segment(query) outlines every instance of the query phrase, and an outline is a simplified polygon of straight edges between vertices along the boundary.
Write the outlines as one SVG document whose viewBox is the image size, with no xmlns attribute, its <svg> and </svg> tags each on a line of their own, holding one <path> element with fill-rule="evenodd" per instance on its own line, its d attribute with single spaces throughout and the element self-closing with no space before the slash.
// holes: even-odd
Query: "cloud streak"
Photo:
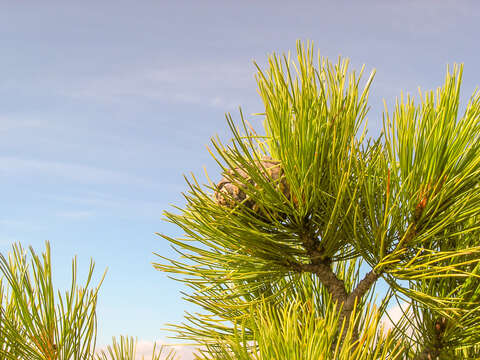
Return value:
<svg viewBox="0 0 480 360">
<path fill-rule="evenodd" d="M 73 210 L 75 211 L 62 211 L 55 213 L 58 217 L 70 219 L 74 220 L 79 219 L 83 219 L 91 217 L 95 215 L 95 212 L 91 211 Z"/>
<path fill-rule="evenodd" d="M 31 128 L 39 128 L 44 126 L 45 122 L 40 120 L 32 119 L 18 119 L 3 115 L 0 115 L 0 134 L 9 132 L 13 130 Z"/>
<path fill-rule="evenodd" d="M 0 176 L 43 176 L 66 180 L 71 180 L 82 183 L 109 184 L 129 184 L 146 185 L 151 183 L 149 181 L 140 177 L 126 173 L 79 164 L 54 161 L 49 161 L 33 159 L 27 159 L 16 157 L 0 156 Z"/>
<path fill-rule="evenodd" d="M 239 105 L 238 98 L 244 95 L 246 89 L 254 89 L 254 67 L 248 63 L 241 65 L 230 63 L 222 64 L 195 64 L 180 66 L 168 66 L 143 70 L 139 71 L 135 69 L 121 73 L 112 73 L 78 83 L 66 94 L 76 98 L 93 98 L 112 101 L 120 100 L 126 97 L 141 97 L 149 99 L 162 100 L 167 102 L 200 105 L 205 105 L 211 107 L 234 108 Z"/>
</svg>

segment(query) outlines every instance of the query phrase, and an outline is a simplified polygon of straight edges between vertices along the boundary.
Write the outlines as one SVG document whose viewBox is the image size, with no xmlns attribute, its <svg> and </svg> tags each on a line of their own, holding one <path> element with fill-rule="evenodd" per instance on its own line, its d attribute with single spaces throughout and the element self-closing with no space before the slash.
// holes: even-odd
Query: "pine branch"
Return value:
<svg viewBox="0 0 480 360">
<path fill-rule="evenodd" d="M 348 295 L 344 305 L 344 310 L 349 310 L 350 312 L 353 308 L 356 300 L 362 298 L 368 291 L 375 282 L 379 279 L 380 275 L 373 270 L 366 274 L 364 278 L 360 281 L 355 289 Z"/>
<path fill-rule="evenodd" d="M 338 304 L 345 303 L 348 297 L 345 287 L 344 281 L 338 278 L 332 269 L 329 263 L 325 261 L 314 264 L 301 264 L 299 269 L 303 272 L 308 272 L 313 273 L 318 276 L 318 277 L 322 283 L 331 295 L 334 301 L 338 301 Z"/>
<path fill-rule="evenodd" d="M 381 276 L 373 270 L 366 274 L 353 291 L 348 294 L 344 281 L 338 278 L 331 266 L 330 258 L 326 256 L 319 249 L 319 242 L 316 238 L 305 233 L 300 236 L 310 258 L 310 264 L 299 264 L 299 270 L 305 272 L 310 272 L 315 274 L 330 294 L 335 302 L 342 307 L 339 324 L 339 330 L 344 320 L 348 324 L 350 320 L 355 304 L 360 299 L 366 294 L 371 287 L 378 279 Z M 353 335 L 353 341 L 358 340 L 358 332 L 355 328 Z M 347 332 L 342 332 L 342 341 L 345 336 Z"/>
</svg>

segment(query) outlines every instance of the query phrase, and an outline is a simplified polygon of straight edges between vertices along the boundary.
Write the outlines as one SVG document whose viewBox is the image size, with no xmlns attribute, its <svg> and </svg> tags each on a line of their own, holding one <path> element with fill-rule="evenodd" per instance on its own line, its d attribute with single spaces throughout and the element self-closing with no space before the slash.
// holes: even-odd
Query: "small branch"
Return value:
<svg viewBox="0 0 480 360">
<path fill-rule="evenodd" d="M 301 271 L 313 273 L 317 275 L 322 284 L 326 287 L 328 291 L 331 295 L 334 301 L 337 301 L 339 305 L 347 300 L 348 295 L 345 289 L 344 281 L 339 279 L 335 274 L 331 268 L 330 265 L 324 262 L 320 262 L 316 264 L 302 264 L 300 267 Z"/>
<path fill-rule="evenodd" d="M 326 257 L 324 253 L 318 249 L 319 247 L 319 242 L 317 238 L 307 233 L 302 233 L 300 237 L 310 260 L 310 264 L 300 264 L 300 270 L 304 272 L 310 272 L 316 274 L 331 295 L 334 301 L 337 301 L 338 305 L 345 302 L 347 295 L 344 282 L 337 277 L 330 265 L 330 259 Z"/>
<path fill-rule="evenodd" d="M 343 308 L 342 312 L 351 312 L 357 298 L 361 298 L 380 277 L 373 269 L 360 281 L 355 289 L 349 294 L 346 291 L 344 281 L 338 278 L 331 267 L 329 259 L 325 259 L 325 255 L 321 251 L 317 250 L 318 241 L 314 238 L 305 234 L 301 238 L 304 245 L 310 258 L 310 264 L 299 264 L 299 270 L 303 272 L 308 272 L 316 274 L 322 283 L 327 289 L 332 296 L 333 300 L 338 302 L 339 306 L 343 302 Z"/>
<path fill-rule="evenodd" d="M 319 248 L 319 242 L 315 237 L 311 236 L 307 233 L 301 234 L 301 239 L 310 260 L 310 264 L 295 264 L 296 270 L 302 272 L 309 272 L 317 275 L 322 284 L 332 296 L 333 301 L 337 302 L 337 305 L 342 307 L 339 320 L 339 329 L 341 328 L 343 321 L 346 321 L 347 327 L 350 320 L 356 300 L 364 296 L 371 287 L 378 279 L 381 275 L 372 270 L 360 281 L 355 289 L 349 295 L 345 287 L 345 282 L 337 277 L 331 266 L 331 261 Z M 358 331 L 354 328 L 353 341 L 358 340 Z M 346 331 L 342 335 L 342 340 L 346 337 Z"/>
<path fill-rule="evenodd" d="M 344 303 L 341 313 L 341 319 L 345 319 L 348 325 L 354 308 L 356 300 L 362 298 L 367 292 L 370 288 L 378 279 L 380 275 L 371 270 L 358 284 L 356 288 L 348 295 Z M 353 336 L 352 340 L 355 341 L 359 339 L 359 334 L 357 328 L 353 328 Z M 346 333 L 342 334 L 342 338 L 346 337 Z"/>
<path fill-rule="evenodd" d="M 344 311 L 352 311 L 355 303 L 355 300 L 360 298 L 364 296 L 373 284 L 377 281 L 380 275 L 373 271 L 372 269 L 359 283 L 355 289 L 349 294 L 344 305 Z"/>
</svg>

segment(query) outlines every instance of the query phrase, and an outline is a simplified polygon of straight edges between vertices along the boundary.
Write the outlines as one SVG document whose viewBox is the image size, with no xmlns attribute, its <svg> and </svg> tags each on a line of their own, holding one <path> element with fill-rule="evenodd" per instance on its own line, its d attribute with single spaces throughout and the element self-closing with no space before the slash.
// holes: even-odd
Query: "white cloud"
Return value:
<svg viewBox="0 0 480 360">
<path fill-rule="evenodd" d="M 441 1 L 433 0 L 410 0 L 402 2 L 379 2 L 375 4 L 380 10 L 380 14 L 384 16 L 389 13 L 396 15 L 388 17 L 388 23 L 394 29 L 403 33 L 407 32 L 415 36 L 428 34 L 435 35 L 443 33 L 447 30 L 454 30 L 457 25 L 455 20 L 461 19 L 467 17 L 473 17 L 478 16 L 478 8 L 475 6 L 470 6 L 474 3 L 462 2 L 461 4 L 456 0 L 445 0 Z M 438 19 L 443 19 L 443 21 L 438 21 Z"/>
<path fill-rule="evenodd" d="M 77 181 L 83 183 L 93 183 L 108 184 L 112 183 L 119 184 L 139 184 L 144 185 L 148 183 L 146 180 L 136 176 L 112 170 L 103 169 L 80 164 L 67 163 L 55 161 L 48 161 L 32 159 L 25 159 L 17 157 L 0 156 L 0 175 L 9 176 L 21 175 L 24 176 L 33 175 L 37 176 L 41 175 L 46 176 Z"/>
<path fill-rule="evenodd" d="M 58 204 L 59 209 L 56 216 L 64 215 L 68 217 L 70 211 L 73 218 L 77 214 L 78 218 L 86 214 L 82 214 L 83 209 L 87 212 L 91 212 L 91 216 L 95 215 L 116 214 L 127 214 L 131 215 L 153 217 L 157 218 L 168 205 L 160 200 L 154 201 L 143 200 L 135 197 L 131 198 L 118 194 L 114 195 L 106 193 L 84 191 L 80 194 L 76 195 L 60 195 L 53 193 L 42 193 L 41 198 L 50 203 Z M 180 188 L 172 187 L 172 189 L 177 189 L 179 194 L 184 189 Z"/>
<path fill-rule="evenodd" d="M 27 225 L 28 223 L 24 221 L 15 219 L 0 218 L 0 225 L 6 226 L 17 227 L 22 227 Z"/>
<path fill-rule="evenodd" d="M 405 303 L 401 303 L 400 305 L 398 304 L 389 308 L 387 311 L 388 317 L 386 314 L 384 322 L 387 329 L 393 328 L 393 325 L 399 321 L 405 312 L 408 305 Z"/>
<path fill-rule="evenodd" d="M 156 341 L 156 354 L 158 354 L 160 345 L 164 346 L 162 353 L 163 358 L 173 349 L 176 355 L 176 360 L 194 360 L 194 355 L 195 347 L 190 345 L 172 345 L 161 341 Z M 136 346 L 136 356 L 135 360 L 151 360 L 152 358 L 154 343 L 153 341 L 139 340 Z M 101 351 L 106 349 L 106 345 L 96 350 L 97 353 Z"/>
<path fill-rule="evenodd" d="M 0 244 L 3 245 L 10 245 L 16 243 L 22 243 L 20 242 L 22 241 L 17 238 L 0 235 Z"/>
<path fill-rule="evenodd" d="M 253 78 L 254 73 L 254 69 L 253 65 L 249 63 L 245 64 L 223 63 L 215 64 L 210 63 L 206 64 L 199 64 L 179 66 L 169 67 L 151 70 L 146 73 L 148 77 L 160 83 L 169 84 L 177 86 L 181 84 L 190 84 L 198 88 L 215 89 L 220 87 L 245 88 Z"/>
<path fill-rule="evenodd" d="M 56 213 L 57 216 L 60 217 L 72 219 L 82 219 L 86 218 L 91 217 L 95 214 L 93 211 L 86 211 L 79 210 L 75 211 L 61 211 Z"/>
<path fill-rule="evenodd" d="M 43 226 L 39 226 L 39 224 L 33 224 L 30 219 L 28 220 L 24 220 L 19 218 L 12 219 L 14 218 L 0 218 L 0 225 L 2 228 L 19 229 L 23 229 L 27 228 L 31 230 L 43 230 L 44 228 Z"/>
<path fill-rule="evenodd" d="M 157 99 L 174 103 L 203 104 L 207 106 L 233 109 L 242 104 L 237 99 L 244 95 L 246 89 L 255 89 L 254 75 L 255 71 L 251 63 L 247 63 L 241 65 L 229 63 L 221 64 L 199 64 L 153 68 L 140 71 L 136 70 L 104 75 L 100 77 L 88 79 L 80 84 L 75 84 L 76 88 L 66 91 L 71 91 L 70 96 L 77 97 L 92 97 L 105 100 L 115 101 L 131 96 Z"/>
<path fill-rule="evenodd" d="M 409 308 L 409 304 L 406 302 L 402 302 L 394 306 L 390 307 L 387 311 L 388 316 L 384 314 L 383 322 L 386 330 L 393 329 L 394 324 L 398 324 L 406 312 L 409 319 L 413 319 L 413 313 Z M 407 323 L 408 328 L 405 334 L 412 335 L 414 328 L 411 323 Z"/>
<path fill-rule="evenodd" d="M 32 119 L 13 118 L 13 117 L 2 115 L 0 115 L 0 133 L 5 133 L 15 129 L 24 128 L 38 128 L 44 126 L 46 122 L 40 120 Z"/>
<path fill-rule="evenodd" d="M 193 346 L 185 345 L 178 345 L 168 346 L 164 344 L 165 349 L 162 353 L 163 354 L 167 355 L 172 348 L 177 356 L 178 360 L 193 360 L 194 356 L 193 354 L 195 349 Z M 137 344 L 137 360 L 141 360 L 143 355 L 144 360 L 151 360 L 152 358 L 153 346 L 153 342 L 149 341 L 139 341 Z M 158 341 L 157 343 L 157 352 L 158 350 Z"/>
</svg>

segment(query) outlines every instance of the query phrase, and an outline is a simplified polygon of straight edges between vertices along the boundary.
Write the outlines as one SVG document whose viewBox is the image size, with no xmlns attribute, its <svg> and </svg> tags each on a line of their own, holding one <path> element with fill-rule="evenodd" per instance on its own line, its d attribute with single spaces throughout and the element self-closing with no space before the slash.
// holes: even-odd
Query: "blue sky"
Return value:
<svg viewBox="0 0 480 360">
<path fill-rule="evenodd" d="M 180 235 L 177 229 L 161 220 L 163 211 L 173 204 L 182 205 L 181 192 L 187 189 L 182 174 L 195 173 L 201 177 L 205 166 L 213 180 L 221 178 L 206 149 L 211 135 L 229 139 L 224 113 L 229 111 L 238 120 L 238 105 L 247 114 L 263 111 L 256 92 L 253 59 L 263 66 L 269 53 L 295 50 L 295 40 L 312 40 L 323 55 L 335 60 L 339 55 L 350 57 L 353 69 L 366 63 L 366 70 L 377 69 L 377 75 L 372 87 L 369 126 L 371 135 L 379 134 L 384 98 L 390 105 L 402 90 L 416 94 L 418 85 L 427 90 L 441 85 L 448 63 L 461 62 L 465 64 L 463 93 L 466 99 L 480 82 L 480 52 L 478 48 L 478 24 L 480 5 L 474 1 L 242 1 L 21 1 L 0 1 L 0 195 L 0 251 L 7 252 L 15 240 L 43 251 L 45 240 L 49 240 L 52 247 L 56 283 L 63 288 L 69 283 L 71 257 L 78 254 L 80 274 L 86 275 L 90 257 L 95 260 L 97 280 L 108 265 L 109 271 L 101 289 L 98 307 L 98 342 L 107 344 L 113 335 L 130 334 L 146 340 L 163 339 L 169 334 L 161 329 L 166 322 L 180 323 L 184 310 L 192 310 L 178 292 L 186 289 L 152 268 L 153 252 L 175 257 L 167 243 L 153 233 Z M 250 117 L 252 124 L 260 124 L 260 118 Z"/>
</svg>

